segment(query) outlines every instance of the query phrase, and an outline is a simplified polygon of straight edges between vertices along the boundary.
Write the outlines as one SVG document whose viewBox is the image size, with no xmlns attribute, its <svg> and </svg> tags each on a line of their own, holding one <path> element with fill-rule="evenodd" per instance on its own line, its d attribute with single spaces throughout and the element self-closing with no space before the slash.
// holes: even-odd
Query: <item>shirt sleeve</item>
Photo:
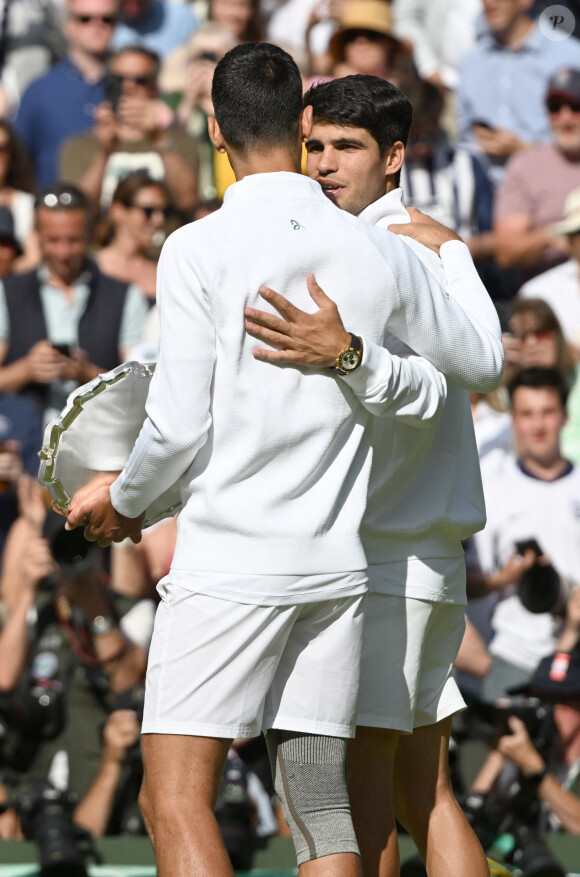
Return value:
<svg viewBox="0 0 580 877">
<path fill-rule="evenodd" d="M 446 398 L 447 385 L 444 376 L 427 360 L 418 356 L 401 357 L 393 355 L 384 348 L 363 338 L 363 357 L 360 366 L 350 374 L 341 378 L 351 389 L 366 409 L 374 415 L 395 417 L 411 426 L 420 427 L 425 426 L 440 415 Z"/>
<path fill-rule="evenodd" d="M 522 163 L 522 156 L 515 156 L 507 166 L 505 174 L 498 188 L 494 206 L 494 219 L 502 218 L 509 215 L 520 214 L 527 214 L 532 215 L 535 211 L 531 199 L 528 183 L 528 176 Z"/>
<path fill-rule="evenodd" d="M 121 321 L 119 333 L 119 344 L 120 352 L 125 351 L 141 342 L 144 332 L 149 309 L 147 301 L 143 293 L 135 284 L 131 284 L 127 290 Z"/>
<path fill-rule="evenodd" d="M 467 81 L 469 75 L 467 66 L 464 59 L 459 71 L 458 83 L 455 95 L 455 106 L 459 135 L 458 139 L 460 143 L 467 143 L 473 141 L 473 136 L 471 132 L 471 125 L 474 118 L 473 114 L 473 110 L 470 99 Z"/>
<path fill-rule="evenodd" d="M 503 348 L 501 340 L 501 328 L 497 312 L 488 292 L 479 275 L 467 246 L 462 241 L 449 241 L 440 247 L 440 256 L 445 274 L 446 290 L 450 295 L 461 307 L 465 313 L 482 334 L 487 336 L 491 343 L 494 339 L 502 349 L 502 368 L 503 366 Z"/>
<path fill-rule="evenodd" d="M 158 302 L 160 321 L 160 343 L 159 358 L 151 383 L 146 407 L 147 417 L 125 468 L 111 488 L 111 500 L 116 510 L 129 518 L 136 518 L 157 498 L 177 481 L 190 466 L 199 450 L 206 443 L 211 421 L 211 388 L 215 359 L 215 328 L 210 306 L 191 261 L 188 250 L 181 243 L 181 236 L 177 233 L 170 237 L 164 245 L 158 268 Z M 193 373 L 196 381 L 190 381 Z"/>
<path fill-rule="evenodd" d="M 441 247 L 441 258 L 445 275 L 443 281 L 410 251 L 421 246 L 410 238 L 405 238 L 399 265 L 399 301 L 393 312 L 387 329 L 410 346 L 414 352 L 426 358 L 450 380 L 460 387 L 469 391 L 488 393 L 497 387 L 502 377 L 504 356 L 499 319 L 489 295 L 478 275 L 466 245 L 459 241 L 448 242 Z"/>
</svg>

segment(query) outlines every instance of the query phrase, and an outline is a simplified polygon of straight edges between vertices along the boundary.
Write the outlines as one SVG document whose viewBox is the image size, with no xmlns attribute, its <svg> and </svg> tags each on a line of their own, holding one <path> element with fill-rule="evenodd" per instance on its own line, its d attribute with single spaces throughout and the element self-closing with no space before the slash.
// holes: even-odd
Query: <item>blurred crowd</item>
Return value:
<svg viewBox="0 0 580 877">
<path fill-rule="evenodd" d="M 135 797 L 140 783 L 139 710 L 158 581 L 170 568 L 176 525 L 171 519 L 148 530 L 140 546 L 121 544 L 104 551 L 65 531 L 35 481 L 43 425 L 62 408 L 70 391 L 128 359 L 155 360 L 158 328 L 155 305 L 157 257 L 168 233 L 217 209 L 234 176 L 226 157 L 214 149 L 208 135 L 213 69 L 227 51 L 240 42 L 268 40 L 290 51 L 302 72 L 305 89 L 317 82 L 361 72 L 394 82 L 413 101 L 414 117 L 401 180 L 406 203 L 430 214 L 462 235 L 501 318 L 506 358 L 504 385 L 492 395 L 471 398 L 488 512 L 488 526 L 467 545 L 469 625 L 457 665 L 458 679 L 471 697 L 489 702 L 528 685 L 546 660 L 575 661 L 580 645 L 580 347 L 580 2 L 555 5 L 537 0 L 0 0 L 0 709 L 0 838 L 22 837 L 54 793 L 76 826 L 94 835 L 143 831 Z M 264 751 L 256 741 L 235 741 L 220 797 L 224 830 L 255 838 L 281 831 Z M 576 710 L 571 745 L 560 753 L 562 777 L 571 766 L 580 775 L 580 669 L 577 682 L 562 698 Z M 521 745 L 501 743 L 494 756 L 518 764 L 530 747 L 519 724 L 512 735 Z M 580 812 L 559 821 L 580 834 Z M 478 780 L 477 790 L 487 792 L 494 782 Z"/>
</svg>

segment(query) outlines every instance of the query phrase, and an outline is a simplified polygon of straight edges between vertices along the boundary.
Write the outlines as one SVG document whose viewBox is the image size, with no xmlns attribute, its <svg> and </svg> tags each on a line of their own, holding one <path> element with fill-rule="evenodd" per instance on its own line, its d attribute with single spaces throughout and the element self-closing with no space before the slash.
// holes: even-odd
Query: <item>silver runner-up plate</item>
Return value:
<svg viewBox="0 0 580 877">
<path fill-rule="evenodd" d="M 49 491 L 56 507 L 62 511 L 66 511 L 75 492 L 86 485 L 100 471 L 121 471 L 125 466 L 146 417 L 145 407 L 150 381 L 156 365 L 130 361 L 100 375 L 71 393 L 62 412 L 47 424 L 40 453 L 39 483 Z M 147 508 L 143 526 L 147 527 L 164 518 L 172 516 L 181 508 L 179 485 L 175 484 Z"/>
</svg>

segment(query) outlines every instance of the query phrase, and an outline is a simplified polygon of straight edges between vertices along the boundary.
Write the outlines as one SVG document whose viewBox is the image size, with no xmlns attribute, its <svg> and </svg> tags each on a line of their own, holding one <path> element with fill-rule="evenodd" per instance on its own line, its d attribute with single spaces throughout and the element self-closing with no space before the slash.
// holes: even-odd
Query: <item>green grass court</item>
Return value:
<svg viewBox="0 0 580 877">
<path fill-rule="evenodd" d="M 90 877 L 156 877 L 153 854 L 149 841 L 145 838 L 106 838 L 99 841 L 97 845 L 105 861 L 104 865 L 88 867 Z M 296 877 L 297 872 L 292 842 L 284 838 L 275 838 L 270 840 L 266 849 L 257 851 L 254 870 L 237 877 Z M 35 844 L 27 842 L 12 842 L 0 841 L 0 877 L 37 877 Z M 568 871 L 569 877 L 580 877 L 580 837 L 568 835 L 553 835 L 548 837 L 548 843 L 562 864 Z M 404 861 L 415 854 L 415 846 L 407 836 L 400 837 L 401 860 Z"/>
</svg>

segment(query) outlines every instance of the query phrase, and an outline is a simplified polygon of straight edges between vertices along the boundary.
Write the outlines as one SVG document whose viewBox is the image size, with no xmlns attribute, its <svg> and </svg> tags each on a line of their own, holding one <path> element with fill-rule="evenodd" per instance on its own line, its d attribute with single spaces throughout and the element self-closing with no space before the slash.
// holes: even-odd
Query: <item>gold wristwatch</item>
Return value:
<svg viewBox="0 0 580 877">
<path fill-rule="evenodd" d="M 331 367 L 336 370 L 341 376 L 347 376 L 353 372 L 360 364 L 362 359 L 362 341 L 359 337 L 351 333 L 351 339 L 349 347 L 345 348 L 338 354 L 335 365 Z"/>
</svg>

